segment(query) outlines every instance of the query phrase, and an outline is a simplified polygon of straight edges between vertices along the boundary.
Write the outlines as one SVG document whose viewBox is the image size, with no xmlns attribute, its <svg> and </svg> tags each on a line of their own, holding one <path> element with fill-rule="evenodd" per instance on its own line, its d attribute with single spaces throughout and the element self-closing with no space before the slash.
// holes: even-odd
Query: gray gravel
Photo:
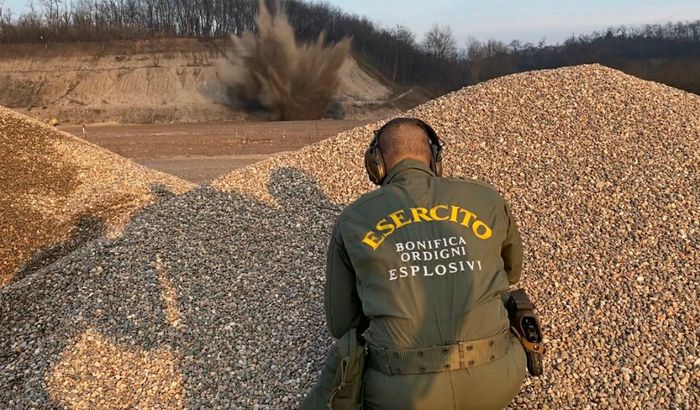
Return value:
<svg viewBox="0 0 700 410">
<path fill-rule="evenodd" d="M 120 239 L 95 241 L 0 290 L 0 404 L 10 408 L 51 407 L 92 408 L 96 407 L 295 408 L 316 376 L 330 343 L 321 309 L 325 249 L 332 224 L 341 207 L 369 188 L 360 162 L 374 124 L 348 132 L 305 149 L 233 173 L 212 184 L 147 208 L 130 222 Z M 596 65 L 513 75 L 450 94 L 410 112 L 432 123 L 447 142 L 446 172 L 480 178 L 498 187 L 511 202 L 525 241 L 526 265 L 522 283 L 536 300 L 547 335 L 547 375 L 527 382 L 513 408 L 697 408 L 700 404 L 698 337 L 698 267 L 700 263 L 700 97 L 644 81 Z"/>
</svg>

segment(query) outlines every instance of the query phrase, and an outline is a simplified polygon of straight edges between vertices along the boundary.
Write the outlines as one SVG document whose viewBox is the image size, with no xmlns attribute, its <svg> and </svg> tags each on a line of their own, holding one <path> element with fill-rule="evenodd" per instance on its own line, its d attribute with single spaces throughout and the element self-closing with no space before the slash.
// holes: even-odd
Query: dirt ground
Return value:
<svg viewBox="0 0 700 410">
<path fill-rule="evenodd" d="M 246 166 L 282 152 L 292 151 L 342 132 L 368 123 L 360 120 L 320 120 L 315 121 L 267 122 L 235 122 L 131 125 L 115 124 L 86 125 L 84 133 L 81 126 L 67 125 L 59 128 L 148 167 L 168 173 L 198 184 L 206 183 L 237 168 Z"/>
</svg>

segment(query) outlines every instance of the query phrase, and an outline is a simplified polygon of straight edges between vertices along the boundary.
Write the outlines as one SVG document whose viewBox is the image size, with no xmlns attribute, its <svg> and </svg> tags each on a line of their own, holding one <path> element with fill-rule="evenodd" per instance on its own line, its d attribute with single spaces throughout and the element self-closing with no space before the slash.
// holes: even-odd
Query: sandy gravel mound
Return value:
<svg viewBox="0 0 700 410">
<path fill-rule="evenodd" d="M 183 192 L 194 186 L 176 178 L 147 169 L 91 144 L 0 106 L 0 207 L 0 286 L 10 283 L 16 275 L 25 275 L 54 260 L 89 239 L 103 235 L 114 236 L 134 212 L 153 202 L 157 196 Z"/>
<path fill-rule="evenodd" d="M 99 403 L 134 403 L 132 390 L 139 392 L 140 403 L 167 402 L 178 408 L 296 408 L 315 378 L 330 344 L 321 307 L 326 245 L 332 224 L 343 206 L 369 188 L 360 158 L 376 124 L 352 130 L 300 151 L 268 160 L 152 207 L 135 217 L 118 240 L 95 240 L 16 285 L 0 289 L 0 402 L 16 407 L 68 404 L 95 408 Z M 480 178 L 499 188 L 511 202 L 525 241 L 526 263 L 523 283 L 539 306 L 547 337 L 546 376 L 528 381 L 512 408 L 698 408 L 700 396 L 698 385 L 698 267 L 700 263 L 700 98 L 668 87 L 642 81 L 600 66 L 584 66 L 510 76 L 460 91 L 423 105 L 410 113 L 432 123 L 447 142 L 446 172 Z M 103 375 L 138 371 L 149 376 L 144 386 L 133 377 L 124 377 L 121 385 Z M 71 352 L 90 350 L 89 346 L 107 346 L 85 353 L 93 365 Z"/>
</svg>

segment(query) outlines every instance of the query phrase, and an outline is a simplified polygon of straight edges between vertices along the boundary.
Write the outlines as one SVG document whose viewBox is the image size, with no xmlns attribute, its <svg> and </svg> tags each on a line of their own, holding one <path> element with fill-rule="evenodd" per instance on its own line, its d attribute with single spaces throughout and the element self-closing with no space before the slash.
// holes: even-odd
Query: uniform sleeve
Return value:
<svg viewBox="0 0 700 410">
<path fill-rule="evenodd" d="M 502 245 L 501 254 L 504 263 L 504 267 L 508 277 L 509 283 L 512 285 L 517 283 L 521 275 L 522 270 L 523 254 L 521 238 L 515 222 L 509 205 L 504 202 L 504 205 L 507 218 L 508 228 L 506 236 Z"/>
<path fill-rule="evenodd" d="M 357 293 L 355 274 L 351 264 L 337 224 L 330 242 L 327 255 L 326 280 L 324 291 L 324 305 L 327 323 L 331 334 L 335 338 L 339 338 L 353 328 L 357 328 L 360 335 L 366 328 L 366 319 L 363 314 L 361 302 Z"/>
</svg>

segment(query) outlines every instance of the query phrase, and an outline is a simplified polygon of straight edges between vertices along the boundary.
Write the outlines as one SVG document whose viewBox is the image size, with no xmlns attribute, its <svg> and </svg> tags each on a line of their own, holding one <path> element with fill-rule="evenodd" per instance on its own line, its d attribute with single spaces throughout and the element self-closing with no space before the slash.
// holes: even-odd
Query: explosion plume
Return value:
<svg viewBox="0 0 700 410">
<path fill-rule="evenodd" d="M 322 32 L 316 41 L 308 44 L 297 44 L 293 30 L 278 0 L 273 14 L 263 0 L 259 0 L 259 12 L 257 18 L 257 33 L 247 32 L 239 36 L 231 35 L 232 46 L 228 62 L 219 68 L 218 75 L 220 80 L 225 87 L 230 103 L 240 104 L 252 109 L 263 109 L 269 112 L 279 120 L 305 120 L 321 118 L 328 108 L 339 84 L 339 71 L 350 51 L 351 40 L 346 38 L 337 43 L 330 45 L 325 45 L 325 36 Z"/>
</svg>

